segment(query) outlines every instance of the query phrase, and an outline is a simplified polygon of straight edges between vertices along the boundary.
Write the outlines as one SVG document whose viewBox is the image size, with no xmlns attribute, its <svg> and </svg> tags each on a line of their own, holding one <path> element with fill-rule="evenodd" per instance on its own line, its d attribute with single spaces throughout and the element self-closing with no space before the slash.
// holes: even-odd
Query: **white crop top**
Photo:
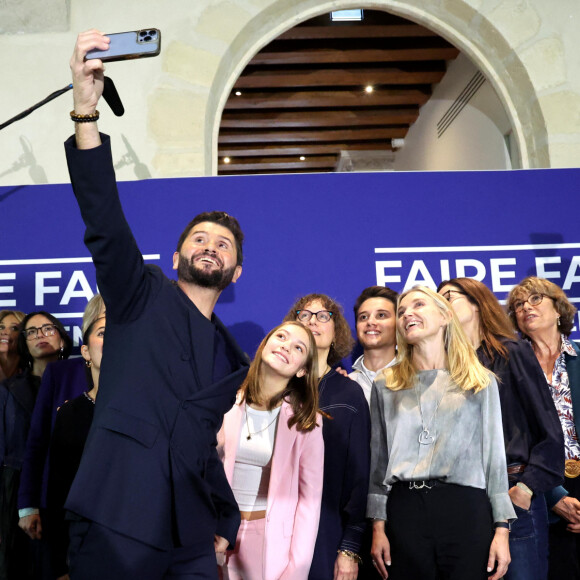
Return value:
<svg viewBox="0 0 580 580">
<path fill-rule="evenodd" d="M 280 407 L 270 411 L 260 411 L 252 408 L 246 404 L 233 474 L 232 485 L 232 490 L 241 511 L 258 511 L 266 509 L 271 467 L 271 462 Z"/>
</svg>

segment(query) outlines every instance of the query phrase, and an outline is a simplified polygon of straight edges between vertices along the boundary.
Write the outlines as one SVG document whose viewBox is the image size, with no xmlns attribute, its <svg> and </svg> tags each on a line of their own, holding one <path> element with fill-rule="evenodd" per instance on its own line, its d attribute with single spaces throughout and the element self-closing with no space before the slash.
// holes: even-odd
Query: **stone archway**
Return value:
<svg viewBox="0 0 580 580">
<path fill-rule="evenodd" d="M 368 0 L 357 3 L 347 0 L 336 0 L 321 2 L 314 0 L 298 0 L 291 5 L 285 0 L 276 0 L 246 24 L 234 40 L 217 68 L 207 105 L 207 120 L 205 142 L 206 174 L 216 174 L 217 162 L 217 141 L 222 111 L 232 87 L 246 65 L 255 53 L 286 30 L 310 18 L 335 10 L 357 7 L 386 11 L 416 22 L 433 30 L 453 44 L 468 56 L 480 69 L 494 88 L 504 107 L 512 125 L 514 136 L 519 150 L 522 168 L 538 168 L 550 166 L 547 131 L 541 108 L 536 93 L 525 66 L 498 27 L 465 0 L 447 0 L 438 6 L 427 0 L 396 1 L 390 0 Z"/>
</svg>

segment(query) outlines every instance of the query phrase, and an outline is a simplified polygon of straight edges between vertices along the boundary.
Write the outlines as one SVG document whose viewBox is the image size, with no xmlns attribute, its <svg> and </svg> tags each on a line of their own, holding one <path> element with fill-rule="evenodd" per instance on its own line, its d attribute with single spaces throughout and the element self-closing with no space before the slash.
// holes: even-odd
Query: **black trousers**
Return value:
<svg viewBox="0 0 580 580">
<path fill-rule="evenodd" d="M 202 544 L 185 547 L 177 547 L 167 551 L 158 549 L 123 535 L 89 520 L 82 519 L 69 521 L 70 540 L 69 553 L 71 580 L 157 580 L 179 578 L 179 580 L 218 580 L 216 557 L 212 538 Z"/>
<path fill-rule="evenodd" d="M 386 533 L 390 542 L 392 564 L 389 569 L 389 580 L 486 580 L 488 576 L 486 569 L 490 546 L 493 536 L 493 521 L 490 503 L 485 490 L 451 484 L 436 483 L 431 489 L 409 489 L 409 482 L 399 482 L 394 484 L 388 499 Z"/>
<path fill-rule="evenodd" d="M 561 520 L 549 526 L 549 565 L 548 580 L 580 580 L 580 534 L 573 533 L 566 530 L 567 522 Z M 580 500 L 580 477 L 574 478 L 569 478 L 565 477 L 564 486 L 570 496 Z"/>
</svg>

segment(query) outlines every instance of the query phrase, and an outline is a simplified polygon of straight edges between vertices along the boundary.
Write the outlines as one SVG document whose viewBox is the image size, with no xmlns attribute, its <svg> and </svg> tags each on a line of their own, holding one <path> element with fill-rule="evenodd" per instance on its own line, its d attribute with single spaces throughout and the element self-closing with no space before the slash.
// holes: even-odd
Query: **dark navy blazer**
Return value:
<svg viewBox="0 0 580 580">
<path fill-rule="evenodd" d="M 22 373 L 11 377 L 0 384 L 0 470 L 4 465 L 20 472 L 23 460 L 27 435 L 30 427 L 30 423 L 40 381 L 39 377 L 30 374 L 28 369 Z"/>
<path fill-rule="evenodd" d="M 106 306 L 107 324 L 99 389 L 94 418 L 81 463 L 65 507 L 74 513 L 155 547 L 169 550 L 177 544 L 185 546 L 212 539 L 215 532 L 234 543 L 239 523 L 239 511 L 216 451 L 216 436 L 225 414 L 235 402 L 235 394 L 247 372 L 248 360 L 216 316 L 206 319 L 176 284 L 168 279 L 158 267 L 145 264 L 124 216 L 117 192 L 108 136 L 103 136 L 103 146 L 88 150 L 77 150 L 72 137 L 65 145 L 72 184 L 86 227 L 85 242 L 93 257 L 98 285 Z M 214 339 L 217 330 L 224 337 L 232 372 L 214 384 Z"/>
<path fill-rule="evenodd" d="M 87 378 L 85 370 L 85 360 L 81 357 L 48 363 L 43 375 L 41 384 L 32 415 L 30 428 L 26 445 L 18 495 L 18 508 L 46 508 L 46 499 L 48 464 L 48 451 L 51 434 L 56 418 L 57 409 L 66 401 L 76 398 L 87 388 Z"/>
<path fill-rule="evenodd" d="M 309 578 L 311 580 L 332 580 L 338 549 L 360 553 L 366 525 L 366 505 L 369 485 L 370 463 L 370 418 L 369 407 L 362 390 L 357 383 L 333 369 L 319 382 L 319 407 L 333 418 L 323 418 L 323 436 L 325 445 L 323 493 L 319 527 Z"/>
</svg>

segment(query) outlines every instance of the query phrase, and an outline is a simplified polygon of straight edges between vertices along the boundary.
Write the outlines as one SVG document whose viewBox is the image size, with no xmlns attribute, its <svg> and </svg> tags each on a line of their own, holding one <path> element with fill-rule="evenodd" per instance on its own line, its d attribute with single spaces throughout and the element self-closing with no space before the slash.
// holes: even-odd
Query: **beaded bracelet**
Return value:
<svg viewBox="0 0 580 580">
<path fill-rule="evenodd" d="M 71 120 L 77 123 L 82 123 L 95 122 L 99 119 L 100 115 L 98 110 L 91 114 L 77 114 L 74 110 L 70 112 L 70 116 Z"/>
<path fill-rule="evenodd" d="M 344 550 L 340 549 L 336 551 L 338 552 L 336 553 L 341 554 L 351 559 L 356 560 L 357 564 L 362 565 L 363 561 L 361 557 L 357 554 L 356 553 L 349 550 Z"/>
</svg>

